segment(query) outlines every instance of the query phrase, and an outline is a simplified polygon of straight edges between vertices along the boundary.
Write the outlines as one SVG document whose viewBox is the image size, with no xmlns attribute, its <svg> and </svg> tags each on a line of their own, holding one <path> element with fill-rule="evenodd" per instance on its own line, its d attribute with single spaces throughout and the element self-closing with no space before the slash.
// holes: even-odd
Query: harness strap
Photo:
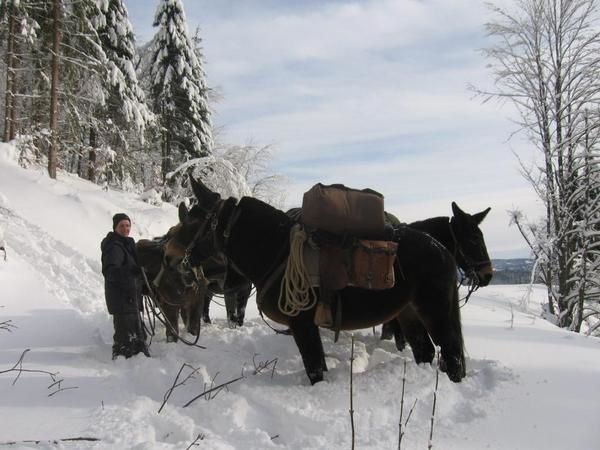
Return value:
<svg viewBox="0 0 600 450">
<path fill-rule="evenodd" d="M 470 265 L 469 269 L 475 270 L 475 268 L 489 264 L 490 260 L 474 261 L 465 254 L 457 238 L 452 225 L 452 220 L 448 221 L 450 233 L 454 243 L 455 248 L 454 253 L 455 261 L 457 254 L 461 256 L 465 262 L 465 265 L 469 266 Z"/>
<path fill-rule="evenodd" d="M 141 267 L 142 273 L 146 286 L 148 289 L 149 293 L 148 297 L 152 300 L 153 304 L 153 311 L 154 317 L 159 319 L 162 324 L 171 331 L 171 333 L 184 343 L 184 344 L 204 349 L 207 347 L 197 344 L 198 340 L 199 340 L 200 332 L 196 335 L 194 342 L 189 341 L 180 335 L 178 331 L 170 322 L 167 317 L 160 303 L 157 299 L 157 294 L 150 284 L 147 277 L 144 267 Z M 159 310 L 160 314 L 155 313 L 157 308 Z M 162 313 L 163 318 L 159 317 Z"/>
</svg>

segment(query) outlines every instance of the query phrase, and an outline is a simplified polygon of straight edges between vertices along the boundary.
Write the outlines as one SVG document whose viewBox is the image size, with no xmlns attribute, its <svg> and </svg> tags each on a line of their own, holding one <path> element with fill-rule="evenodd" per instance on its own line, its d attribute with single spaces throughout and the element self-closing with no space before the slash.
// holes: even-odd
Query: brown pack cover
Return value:
<svg viewBox="0 0 600 450">
<path fill-rule="evenodd" d="M 394 267 L 397 250 L 398 243 L 391 241 L 357 240 L 352 252 L 350 272 L 350 284 L 357 287 L 376 290 L 389 289 L 395 285 Z"/>
<path fill-rule="evenodd" d="M 315 228 L 324 230 L 334 234 L 349 235 L 366 238 L 382 236 L 384 230 L 385 223 L 384 216 L 384 204 L 383 195 L 371 189 L 360 190 L 349 188 L 341 184 L 325 185 L 318 183 L 304 194 L 302 208 L 302 221 L 305 225 Z"/>
</svg>

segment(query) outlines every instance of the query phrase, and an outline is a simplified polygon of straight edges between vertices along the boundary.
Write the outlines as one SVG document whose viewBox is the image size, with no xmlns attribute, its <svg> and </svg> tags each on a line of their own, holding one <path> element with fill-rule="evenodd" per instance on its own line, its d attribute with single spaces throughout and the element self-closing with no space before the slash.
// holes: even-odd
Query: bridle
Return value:
<svg viewBox="0 0 600 450">
<path fill-rule="evenodd" d="M 471 295 L 480 287 L 479 278 L 477 274 L 477 270 L 491 264 L 491 262 L 488 258 L 487 260 L 476 261 L 465 253 L 463 248 L 456 236 L 453 226 L 453 218 L 448 221 L 450 234 L 452 238 L 454 246 L 454 250 L 453 254 L 455 261 L 462 260 L 463 264 L 460 264 L 461 268 L 461 279 L 459 285 L 468 285 L 468 291 L 464 301 L 463 306 L 467 303 Z"/>
</svg>

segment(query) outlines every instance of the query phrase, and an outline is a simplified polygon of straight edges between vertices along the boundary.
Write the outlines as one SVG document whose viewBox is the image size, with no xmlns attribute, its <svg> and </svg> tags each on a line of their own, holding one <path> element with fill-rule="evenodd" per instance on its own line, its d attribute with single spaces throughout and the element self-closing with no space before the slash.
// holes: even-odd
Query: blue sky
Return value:
<svg viewBox="0 0 600 450">
<path fill-rule="evenodd" d="M 484 103 L 467 89 L 468 84 L 490 88 L 493 80 L 478 49 L 490 44 L 485 35 L 484 23 L 491 18 L 482 1 L 468 0 L 279 1 L 186 0 L 184 4 L 190 33 L 200 26 L 208 84 L 221 92 L 223 99 L 215 105 L 214 124 L 223 128 L 221 139 L 231 143 L 272 144 L 274 149 L 273 169 L 289 179 L 288 207 L 300 204 L 303 192 L 315 183 L 342 183 L 357 188 L 370 187 L 385 194 L 386 208 L 406 221 L 451 214 L 450 201 L 455 201 L 468 212 L 477 212 L 491 205 L 492 211 L 482 226 L 492 258 L 528 256 L 525 244 L 514 227 L 509 227 L 508 210 L 518 207 L 533 220 L 543 211 L 528 183 L 521 177 L 515 151 L 527 164 L 533 161 L 534 154 L 521 137 L 509 138 L 516 127 L 511 120 L 517 117 L 512 107 L 493 102 Z M 140 44 L 150 40 L 154 32 L 152 22 L 158 1 L 124 0 Z M 495 2 L 506 5 L 509 0 Z"/>
</svg>

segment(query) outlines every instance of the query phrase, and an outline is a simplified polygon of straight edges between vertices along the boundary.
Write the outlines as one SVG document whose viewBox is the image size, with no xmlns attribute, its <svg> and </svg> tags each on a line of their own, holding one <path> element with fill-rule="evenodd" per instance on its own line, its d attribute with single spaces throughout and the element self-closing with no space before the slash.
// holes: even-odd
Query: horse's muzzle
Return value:
<svg viewBox="0 0 600 450">
<path fill-rule="evenodd" d="M 479 287 L 483 287 L 487 286 L 490 282 L 493 276 L 493 269 L 491 263 L 487 263 L 486 265 L 479 267 L 476 271 Z"/>
</svg>

